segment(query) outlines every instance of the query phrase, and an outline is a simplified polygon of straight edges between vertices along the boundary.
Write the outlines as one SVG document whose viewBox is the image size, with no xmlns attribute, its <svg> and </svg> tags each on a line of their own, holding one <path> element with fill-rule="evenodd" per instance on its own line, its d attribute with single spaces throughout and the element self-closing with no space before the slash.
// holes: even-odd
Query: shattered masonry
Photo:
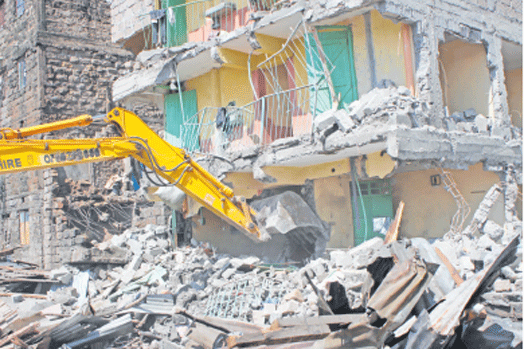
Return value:
<svg viewBox="0 0 524 349">
<path fill-rule="evenodd" d="M 87 114 L 106 114 L 115 104 L 134 111 L 168 142 L 183 149 L 257 211 L 257 222 L 268 240 L 257 245 L 174 186 L 161 187 L 132 159 L 1 176 L 0 348 L 28 347 L 49 348 L 341 348 L 522 348 L 522 1 L 304 0 L 160 1 L 0 0 L 0 124 L 11 129 Z M 74 129 L 49 135 L 58 139 L 114 136 L 115 128 L 96 125 L 88 131 Z"/>
</svg>

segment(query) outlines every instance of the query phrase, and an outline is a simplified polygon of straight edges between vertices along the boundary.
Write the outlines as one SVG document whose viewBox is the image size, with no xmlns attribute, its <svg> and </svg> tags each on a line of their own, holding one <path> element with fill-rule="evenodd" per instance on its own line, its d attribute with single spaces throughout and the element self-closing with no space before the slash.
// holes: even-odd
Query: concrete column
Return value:
<svg viewBox="0 0 524 349">
<path fill-rule="evenodd" d="M 428 104 L 429 110 L 430 123 L 437 127 L 441 127 L 444 114 L 442 95 L 442 90 L 439 77 L 438 48 L 439 39 L 443 34 L 435 26 L 432 16 L 428 14 L 426 19 L 417 23 L 415 30 L 414 37 L 416 61 L 415 88 L 416 94 L 420 99 Z"/>
<path fill-rule="evenodd" d="M 496 124 L 507 126 L 511 125 L 511 118 L 508 112 L 507 92 L 505 84 L 505 79 L 502 52 L 502 39 L 493 35 L 487 45 L 487 63 L 489 71 L 491 83 L 490 94 L 491 97 L 489 107 L 490 113 Z"/>
</svg>

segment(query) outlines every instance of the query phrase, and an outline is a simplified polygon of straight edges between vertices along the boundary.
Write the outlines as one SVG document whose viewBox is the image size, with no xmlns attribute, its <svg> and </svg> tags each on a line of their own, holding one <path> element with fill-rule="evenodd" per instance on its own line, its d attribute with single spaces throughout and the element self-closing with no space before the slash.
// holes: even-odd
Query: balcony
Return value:
<svg viewBox="0 0 524 349">
<path fill-rule="evenodd" d="M 219 35 L 223 32 L 230 32 L 247 25 L 251 18 L 251 14 L 258 11 L 268 11 L 272 9 L 277 0 L 234 0 L 230 1 L 214 0 L 199 0 L 168 7 L 162 10 L 150 11 L 149 15 L 151 23 L 151 30 L 144 31 L 146 38 L 146 49 L 164 45 L 171 47 L 181 45 L 187 42 L 197 42 L 206 41 Z"/>
<path fill-rule="evenodd" d="M 318 108 L 317 90 L 311 85 L 263 96 L 251 103 L 241 107 L 225 107 L 226 121 L 223 125 L 218 126 L 216 120 L 221 108 L 211 107 L 204 108 L 190 118 L 182 127 L 181 131 L 183 147 L 190 151 L 195 151 L 203 153 L 222 154 L 228 151 L 239 150 L 246 147 L 256 146 L 263 147 L 278 139 L 292 137 L 309 137 L 312 132 L 312 121 Z"/>
</svg>

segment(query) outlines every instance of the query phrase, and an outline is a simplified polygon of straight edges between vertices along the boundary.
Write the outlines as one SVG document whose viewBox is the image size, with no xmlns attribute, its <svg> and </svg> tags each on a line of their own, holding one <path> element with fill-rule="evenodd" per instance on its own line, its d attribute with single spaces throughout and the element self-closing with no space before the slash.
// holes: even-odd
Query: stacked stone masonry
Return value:
<svg viewBox="0 0 524 349">
<path fill-rule="evenodd" d="M 111 44 L 110 15 L 110 4 L 106 1 L 87 1 L 83 0 L 61 1 L 25 0 L 24 11 L 19 17 L 16 13 L 16 0 L 5 0 L 2 6 L 5 12 L 5 24 L 0 29 L 0 50 L 2 57 L 0 64 L 0 126 L 15 128 L 40 124 L 68 118 L 87 113 L 93 115 L 104 113 L 111 104 L 111 84 L 121 74 L 126 73 L 125 63 L 133 58 L 132 54 Z M 2 246 L 15 246 L 21 243 L 21 221 L 28 213 L 29 242 L 16 252 L 15 258 L 26 259 L 29 254 L 32 261 L 47 269 L 68 261 L 72 248 L 78 241 L 76 234 L 83 234 L 82 229 L 72 230 L 68 215 L 64 214 L 62 184 L 64 175 L 86 179 L 102 188 L 114 171 L 123 168 L 121 160 L 105 163 L 84 165 L 75 170 L 43 170 L 2 176 L 0 183 L 4 189 L 0 206 L 2 217 L 0 236 Z M 110 135 L 100 126 L 56 132 L 45 136 L 53 138 L 80 138 Z M 146 204 L 147 221 L 156 224 L 166 224 L 167 211 L 157 204 Z M 158 111 L 146 108 L 149 120 L 161 120 Z M 21 86 L 21 77 L 25 76 L 25 86 Z M 25 65 L 25 72 L 20 72 L 19 67 Z"/>
</svg>

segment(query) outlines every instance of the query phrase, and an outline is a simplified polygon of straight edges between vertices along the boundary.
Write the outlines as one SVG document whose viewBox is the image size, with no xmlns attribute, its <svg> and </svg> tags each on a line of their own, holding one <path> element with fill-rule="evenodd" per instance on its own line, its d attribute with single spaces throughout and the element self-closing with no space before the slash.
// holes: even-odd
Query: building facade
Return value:
<svg viewBox="0 0 524 349">
<path fill-rule="evenodd" d="M 105 112 L 111 100 L 111 84 L 124 70 L 132 71 L 133 54 L 111 42 L 110 4 L 106 1 L 2 0 L 0 4 L 0 121 L 2 127 L 16 128 L 41 124 L 85 114 L 95 115 Z M 104 194 L 101 190 L 115 168 L 122 168 L 122 163 L 104 164 L 90 164 L 2 176 L 0 184 L 2 196 L 1 207 L 2 217 L 1 240 L 4 247 L 18 247 L 13 258 L 34 263 L 46 268 L 52 268 L 73 260 L 85 258 L 84 251 L 74 251 L 90 240 L 103 238 L 104 229 L 120 231 L 117 224 L 125 219 L 132 220 L 126 216 L 137 205 L 132 202 L 122 203 L 124 217 L 118 217 L 98 200 L 91 200 L 97 194 Z M 78 138 L 102 135 L 100 126 L 87 129 L 73 129 L 44 137 Z M 97 208 L 99 217 L 110 216 L 105 223 L 95 215 L 93 207 Z M 95 226 L 86 225 L 88 218 L 94 222 Z M 157 223 L 151 212 L 150 222 Z M 97 232 L 103 231 L 100 237 Z"/>
<path fill-rule="evenodd" d="M 330 248 L 345 248 L 384 233 L 402 201 L 405 205 L 400 230 L 401 236 L 431 238 L 462 231 L 491 185 L 503 181 L 506 195 L 493 209 L 491 219 L 502 229 L 520 229 L 520 201 L 514 202 L 512 193 L 522 191 L 522 3 L 517 1 L 486 2 L 478 1 L 435 2 L 391 1 L 249 1 L 158 2 L 129 0 L 113 3 L 113 40 L 135 49 L 141 69 L 118 79 L 113 86 L 115 100 L 130 107 L 137 101 L 149 101 L 164 110 L 166 139 L 198 156 L 238 194 L 252 200 L 288 189 L 298 192 L 331 228 Z M 193 235 L 198 239 L 209 241 L 220 250 L 237 253 L 252 251 L 253 245 L 228 228 L 226 224 L 189 200 L 184 215 L 193 219 Z M 146 10 L 138 14 L 121 10 L 134 7 Z M 225 124 L 217 121 L 221 112 L 227 115 Z"/>
</svg>

